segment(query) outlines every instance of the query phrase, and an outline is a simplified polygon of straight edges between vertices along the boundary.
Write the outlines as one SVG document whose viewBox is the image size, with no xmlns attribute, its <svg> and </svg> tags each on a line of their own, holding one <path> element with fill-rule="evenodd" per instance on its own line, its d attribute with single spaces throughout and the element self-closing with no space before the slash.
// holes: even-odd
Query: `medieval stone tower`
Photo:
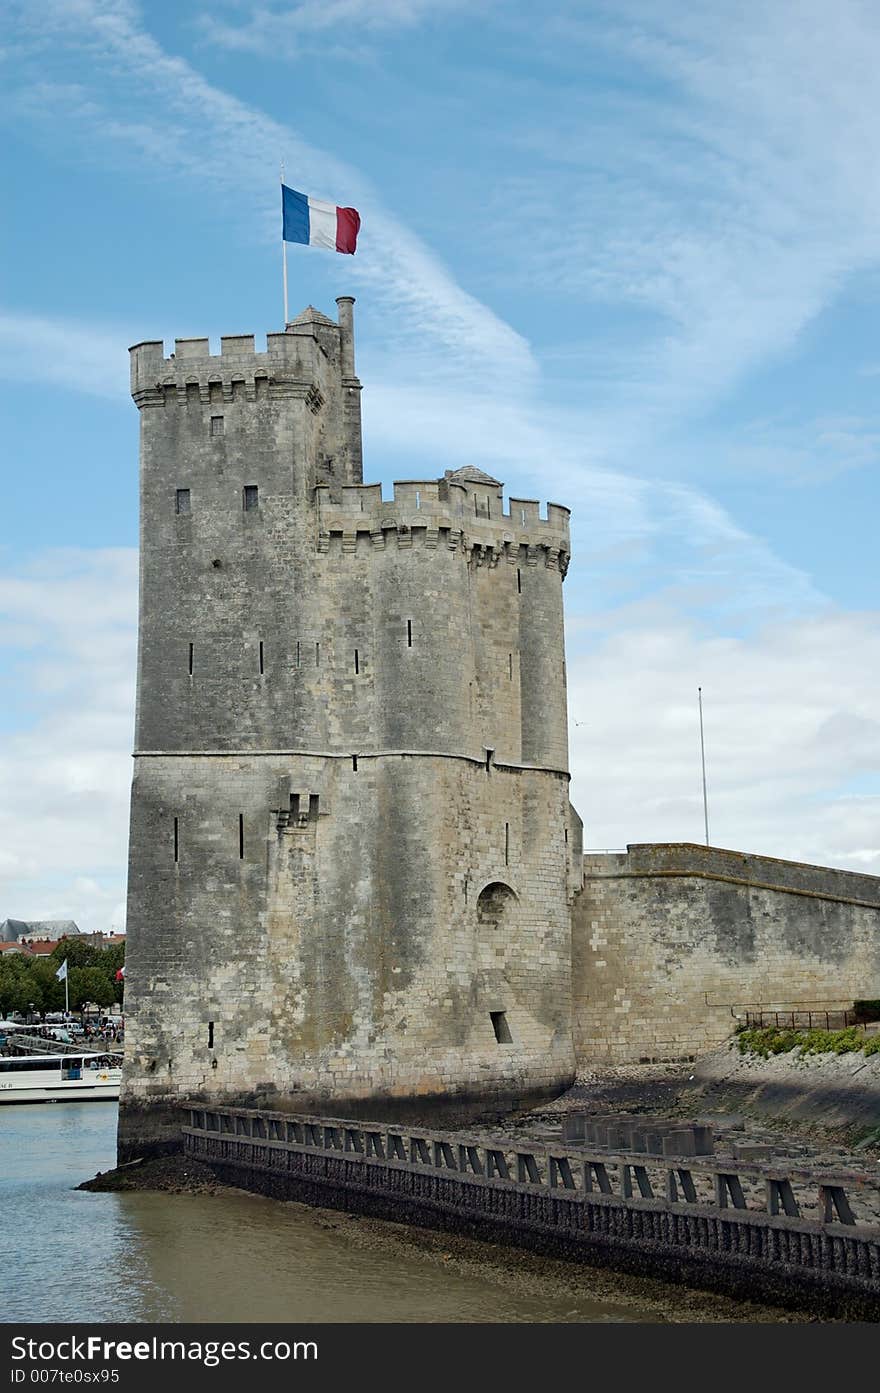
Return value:
<svg viewBox="0 0 880 1393">
<path fill-rule="evenodd" d="M 130 840 L 126 1063 L 120 1118 L 121 1158 L 166 1145 L 180 1127 L 174 1105 L 195 1098 L 330 1113 L 387 1116 L 448 1103 L 477 1107 L 560 1091 L 572 1078 L 570 900 L 581 879 L 579 822 L 569 810 L 562 585 L 569 555 L 568 509 L 514 498 L 503 511 L 501 484 L 474 468 L 394 485 L 392 500 L 362 480 L 359 382 L 354 372 L 353 299 L 340 297 L 338 324 L 310 307 L 257 353 L 251 336 L 225 337 L 216 356 L 205 339 L 178 340 L 169 359 L 158 341 L 131 349 L 131 382 L 141 424 L 141 563 L 137 722 Z"/>
</svg>

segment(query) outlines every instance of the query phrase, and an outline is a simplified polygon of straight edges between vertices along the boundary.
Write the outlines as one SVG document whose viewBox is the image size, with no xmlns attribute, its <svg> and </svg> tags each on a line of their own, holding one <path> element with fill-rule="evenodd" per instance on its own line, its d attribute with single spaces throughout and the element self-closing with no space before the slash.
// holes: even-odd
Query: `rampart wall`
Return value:
<svg viewBox="0 0 880 1393">
<path fill-rule="evenodd" d="M 880 878 L 691 844 L 633 845 L 621 854 L 589 854 L 584 857 L 584 888 L 574 901 L 572 928 L 575 1048 L 580 1068 L 588 1069 L 592 1061 L 632 1061 L 690 1057 L 726 1039 L 747 1010 L 834 1010 L 850 1006 L 854 998 L 880 998 Z"/>
</svg>

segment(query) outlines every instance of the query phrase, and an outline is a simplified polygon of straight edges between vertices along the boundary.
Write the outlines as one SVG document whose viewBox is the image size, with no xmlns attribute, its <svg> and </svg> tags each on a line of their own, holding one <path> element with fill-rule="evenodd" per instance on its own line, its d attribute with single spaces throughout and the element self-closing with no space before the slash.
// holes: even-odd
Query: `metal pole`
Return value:
<svg viewBox="0 0 880 1393">
<path fill-rule="evenodd" d="M 706 774 L 705 751 L 702 704 L 701 687 L 698 687 L 698 696 L 700 727 L 703 795 L 704 811 L 705 837 L 706 845 L 709 846 L 709 830 Z"/>
<path fill-rule="evenodd" d="M 284 239 L 282 226 L 282 250 L 283 272 L 283 295 L 284 327 L 286 331 L 288 320 L 288 285 L 287 270 L 286 243 Z M 282 187 L 284 183 L 284 166 L 282 161 L 280 167 L 280 180 Z"/>
</svg>

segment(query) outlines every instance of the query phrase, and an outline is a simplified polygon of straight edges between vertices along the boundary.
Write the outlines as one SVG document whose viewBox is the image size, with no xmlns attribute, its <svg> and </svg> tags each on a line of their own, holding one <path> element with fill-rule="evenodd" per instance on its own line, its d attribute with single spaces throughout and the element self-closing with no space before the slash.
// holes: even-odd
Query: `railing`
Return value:
<svg viewBox="0 0 880 1393">
<path fill-rule="evenodd" d="M 11 1055 L 62 1055 L 66 1054 L 81 1055 L 89 1049 L 85 1044 L 75 1044 L 50 1037 L 38 1036 L 31 1034 L 18 1035 L 10 1033 L 6 1035 L 3 1050 Z"/>
<path fill-rule="evenodd" d="M 777 1028 L 811 1030 L 817 1029 L 832 1030 L 846 1029 L 850 1026 L 860 1024 L 854 1011 L 845 1010 L 797 1010 L 785 1011 L 760 1010 L 746 1011 L 745 1020 L 746 1028 L 761 1028 L 772 1026 Z"/>
<path fill-rule="evenodd" d="M 469 1185 L 543 1194 L 546 1198 L 654 1207 L 693 1208 L 743 1220 L 789 1219 L 865 1230 L 875 1243 L 880 1242 L 880 1184 L 866 1173 L 783 1167 L 718 1157 L 664 1157 L 653 1161 L 640 1153 L 610 1154 L 583 1148 L 526 1146 L 509 1138 L 426 1131 L 380 1124 L 222 1108 L 189 1108 L 184 1132 L 188 1151 L 205 1158 L 287 1172 L 297 1169 L 297 1158 L 311 1156 L 346 1160 L 364 1172 L 376 1167 L 456 1179 Z"/>
</svg>

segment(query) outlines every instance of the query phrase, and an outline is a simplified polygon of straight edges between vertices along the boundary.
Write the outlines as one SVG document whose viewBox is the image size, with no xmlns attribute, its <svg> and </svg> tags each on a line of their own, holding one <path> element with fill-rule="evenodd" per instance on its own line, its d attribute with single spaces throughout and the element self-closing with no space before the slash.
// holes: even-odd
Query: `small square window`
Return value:
<svg viewBox="0 0 880 1393">
<path fill-rule="evenodd" d="M 176 489 L 176 514 L 189 514 L 191 511 L 191 501 L 190 490 L 187 488 Z"/>
<path fill-rule="evenodd" d="M 216 436 L 222 435 L 224 432 L 224 418 L 221 416 L 213 416 L 210 423 L 211 435 Z"/>
<path fill-rule="evenodd" d="M 258 492 L 258 486 L 253 485 L 249 486 L 245 486 L 243 490 L 243 507 L 246 512 L 257 508 L 259 503 Z"/>
</svg>

